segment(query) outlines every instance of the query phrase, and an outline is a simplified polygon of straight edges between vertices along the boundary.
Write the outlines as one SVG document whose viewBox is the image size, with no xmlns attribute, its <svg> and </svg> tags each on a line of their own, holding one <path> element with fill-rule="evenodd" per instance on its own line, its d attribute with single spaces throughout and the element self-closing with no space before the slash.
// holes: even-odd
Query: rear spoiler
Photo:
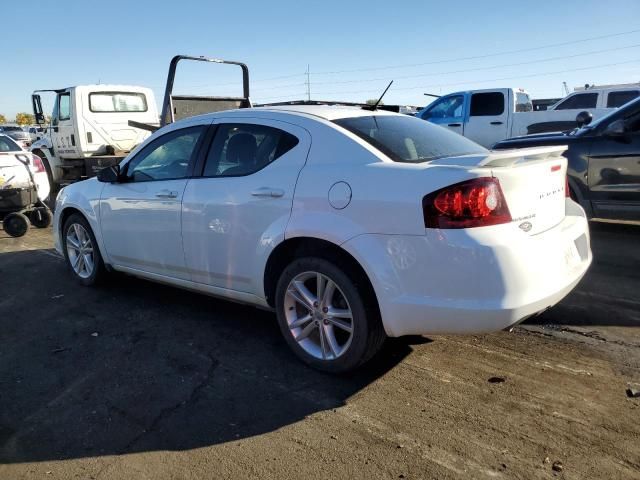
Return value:
<svg viewBox="0 0 640 480">
<path fill-rule="evenodd" d="M 526 148 L 505 150 L 495 151 L 491 151 L 489 156 L 477 164 L 477 166 L 484 167 L 500 167 L 511 166 L 520 163 L 556 158 L 560 158 L 567 149 L 568 145 L 561 145 L 559 146 L 547 146 Z"/>
</svg>

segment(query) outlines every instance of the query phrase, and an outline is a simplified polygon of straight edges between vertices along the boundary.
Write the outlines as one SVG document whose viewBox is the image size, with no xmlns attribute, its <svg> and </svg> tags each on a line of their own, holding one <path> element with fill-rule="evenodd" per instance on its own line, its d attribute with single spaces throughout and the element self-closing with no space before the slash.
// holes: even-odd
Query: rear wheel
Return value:
<svg viewBox="0 0 640 480">
<path fill-rule="evenodd" d="M 68 266 L 79 282 L 88 286 L 98 283 L 106 274 L 104 264 L 98 248 L 96 240 L 91 228 L 86 219 L 79 214 L 72 214 L 66 221 L 63 227 L 63 249 Z"/>
<path fill-rule="evenodd" d="M 29 226 L 29 220 L 24 214 L 20 213 L 8 213 L 3 220 L 3 228 L 5 232 L 9 235 L 13 237 L 19 237 L 23 236 L 27 233 Z"/>
<path fill-rule="evenodd" d="M 52 218 L 51 213 L 48 208 L 43 207 L 39 207 L 30 212 L 30 217 L 31 223 L 34 227 L 39 228 L 47 228 L 51 224 Z"/>
<path fill-rule="evenodd" d="M 364 293 L 367 289 L 358 284 L 358 275 L 353 272 L 344 271 L 331 262 L 320 258 L 305 257 L 294 260 L 283 272 L 278 282 L 276 294 L 276 306 L 279 325 L 287 343 L 300 359 L 317 369 L 335 373 L 353 370 L 371 358 L 380 348 L 386 338 L 375 303 Z"/>
</svg>

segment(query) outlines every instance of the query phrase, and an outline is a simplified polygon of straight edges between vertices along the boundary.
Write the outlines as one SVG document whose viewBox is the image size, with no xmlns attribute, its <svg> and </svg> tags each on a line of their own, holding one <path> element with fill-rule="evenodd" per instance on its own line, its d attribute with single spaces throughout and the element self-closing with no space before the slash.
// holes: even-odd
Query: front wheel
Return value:
<svg viewBox="0 0 640 480">
<path fill-rule="evenodd" d="M 68 266 L 78 281 L 84 285 L 89 286 L 98 283 L 106 273 L 102 258 L 99 251 L 95 237 L 89 224 L 85 218 L 79 214 L 72 214 L 65 222 L 63 228 L 63 245 L 65 257 Z"/>
<path fill-rule="evenodd" d="M 276 294 L 276 303 L 278 322 L 287 343 L 299 358 L 316 369 L 336 373 L 353 370 L 371 358 L 382 346 L 385 336 L 377 306 L 371 297 L 368 285 L 356 272 L 345 271 L 325 259 L 309 257 L 295 259 L 283 272 L 278 282 Z"/>
<path fill-rule="evenodd" d="M 48 208 L 44 207 L 36 207 L 30 214 L 30 219 L 33 226 L 37 228 L 47 228 L 51 224 L 52 218 L 51 212 Z"/>
</svg>

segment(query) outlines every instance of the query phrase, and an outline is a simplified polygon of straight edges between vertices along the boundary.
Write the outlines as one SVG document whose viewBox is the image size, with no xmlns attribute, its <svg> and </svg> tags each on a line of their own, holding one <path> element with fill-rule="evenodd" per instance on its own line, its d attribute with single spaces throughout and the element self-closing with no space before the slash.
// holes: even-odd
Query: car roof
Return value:
<svg viewBox="0 0 640 480">
<path fill-rule="evenodd" d="M 228 110 L 204 115 L 210 116 L 214 118 L 228 116 L 244 116 L 250 113 L 251 115 L 266 116 L 271 113 L 288 114 L 310 118 L 318 118 L 329 121 L 342 118 L 346 118 L 361 117 L 375 115 L 395 116 L 403 114 L 381 110 L 368 110 L 360 107 L 329 105 L 287 105 L 285 106 L 255 107 L 242 109 Z"/>
</svg>

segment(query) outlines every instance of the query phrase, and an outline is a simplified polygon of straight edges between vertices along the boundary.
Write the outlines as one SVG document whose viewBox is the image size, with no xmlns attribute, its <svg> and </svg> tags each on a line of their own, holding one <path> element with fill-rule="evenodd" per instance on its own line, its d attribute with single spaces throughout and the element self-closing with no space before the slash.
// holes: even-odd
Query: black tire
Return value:
<svg viewBox="0 0 640 480">
<path fill-rule="evenodd" d="M 276 290 L 276 312 L 279 325 L 286 342 L 296 355 L 304 362 L 316 369 L 332 373 L 341 373 L 354 370 L 372 358 L 381 348 L 386 338 L 376 301 L 367 280 L 356 272 L 338 267 L 335 263 L 322 258 L 312 257 L 303 257 L 294 260 L 286 267 L 279 278 Z M 307 352 L 296 340 L 290 328 L 285 305 L 289 284 L 295 278 L 308 272 L 317 272 L 334 282 L 351 310 L 351 319 L 352 335 L 347 347 L 337 358 L 327 359 L 318 358 Z"/>
<path fill-rule="evenodd" d="M 73 213 L 65 222 L 62 231 L 62 246 L 67 266 L 79 283 L 86 286 L 92 286 L 98 284 L 103 280 L 107 273 L 93 232 L 87 220 L 81 214 Z M 69 255 L 68 246 L 68 237 L 74 224 L 81 226 L 88 235 L 91 241 L 92 249 L 93 268 L 91 269 L 91 273 L 86 276 L 79 274 L 74 268 Z"/>
<path fill-rule="evenodd" d="M 27 232 L 29 227 L 29 220 L 24 214 L 20 213 L 10 213 L 4 217 L 3 222 L 3 228 L 5 232 L 9 235 L 13 237 L 20 237 L 24 236 Z"/>
<path fill-rule="evenodd" d="M 31 211 L 29 215 L 31 223 L 34 227 L 39 228 L 46 228 L 50 226 L 52 220 L 52 216 L 50 210 L 45 207 L 38 207 Z"/>
</svg>

